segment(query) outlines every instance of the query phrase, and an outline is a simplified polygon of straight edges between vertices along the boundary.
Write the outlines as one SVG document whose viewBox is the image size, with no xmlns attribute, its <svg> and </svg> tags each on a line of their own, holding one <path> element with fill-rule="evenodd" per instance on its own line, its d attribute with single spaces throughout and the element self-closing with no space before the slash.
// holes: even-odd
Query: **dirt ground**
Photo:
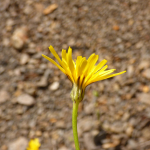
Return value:
<svg viewBox="0 0 150 150">
<path fill-rule="evenodd" d="M 89 0 L 50 0 L 0 0 L 0 99 L 0 150 L 25 150 L 27 146 L 28 141 L 33 138 L 39 138 L 41 145 L 40 150 L 75 150 L 73 138 L 71 122 L 72 102 L 70 98 L 71 84 L 67 77 L 52 64 L 40 56 L 42 53 L 54 59 L 48 48 L 51 44 L 61 56 L 61 49 L 67 49 L 70 45 L 73 50 L 73 59 L 80 55 L 87 57 L 93 53 L 99 54 L 99 61 L 107 58 L 109 69 L 115 68 L 117 72 L 128 70 L 125 74 L 109 79 L 95 83 L 87 87 L 84 100 L 79 106 L 78 125 L 79 138 L 81 150 L 150 150 L 150 51 L 150 0 Z"/>
</svg>

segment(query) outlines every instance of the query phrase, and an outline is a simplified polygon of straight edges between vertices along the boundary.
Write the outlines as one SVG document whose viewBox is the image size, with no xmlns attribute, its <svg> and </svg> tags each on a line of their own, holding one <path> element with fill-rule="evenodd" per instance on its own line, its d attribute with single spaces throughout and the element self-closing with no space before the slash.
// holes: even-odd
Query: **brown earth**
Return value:
<svg viewBox="0 0 150 150">
<path fill-rule="evenodd" d="M 61 55 L 61 49 L 67 49 L 70 45 L 73 50 L 73 58 L 79 55 L 87 57 L 94 52 L 99 55 L 99 60 L 106 59 L 108 60 L 109 69 L 115 68 L 117 72 L 128 70 L 125 74 L 106 80 L 95 83 L 91 85 L 87 88 L 85 97 L 79 108 L 78 123 L 81 150 L 150 150 L 150 43 L 150 0 L 97 0 L 93 1 L 87 0 L 75 0 L 71 1 L 67 0 L 54 0 L 50 1 L 46 0 L 12 0 L 0 0 L 0 97 L 0 150 L 24 150 L 28 142 L 31 138 L 39 138 L 41 145 L 40 150 L 75 150 L 73 139 L 71 121 L 72 102 L 70 98 L 71 84 L 65 75 L 49 62 L 40 56 L 43 53 L 54 58 L 48 49 L 49 45 L 53 46 L 57 52 Z"/>
</svg>

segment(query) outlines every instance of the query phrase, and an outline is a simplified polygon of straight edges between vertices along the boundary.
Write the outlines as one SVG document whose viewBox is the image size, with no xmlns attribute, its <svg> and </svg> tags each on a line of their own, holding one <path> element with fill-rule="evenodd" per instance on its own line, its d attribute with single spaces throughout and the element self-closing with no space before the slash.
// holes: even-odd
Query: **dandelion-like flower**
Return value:
<svg viewBox="0 0 150 150">
<path fill-rule="evenodd" d="M 71 95 L 73 102 L 72 121 L 72 125 L 74 138 L 76 150 L 80 150 L 78 139 L 77 128 L 77 117 L 78 107 L 79 103 L 83 100 L 85 89 L 89 84 L 102 80 L 119 75 L 124 73 L 127 71 L 123 71 L 119 73 L 112 74 L 110 74 L 116 70 L 114 69 L 106 70 L 108 66 L 106 65 L 107 61 L 106 59 L 102 60 L 97 66 L 96 63 L 98 60 L 98 55 L 93 54 L 87 59 L 84 57 L 80 56 L 79 55 L 75 61 L 72 58 L 72 50 L 69 46 L 68 52 L 67 54 L 66 50 L 62 50 L 62 59 L 60 59 L 60 58 L 52 46 L 49 47 L 49 48 L 51 52 L 57 60 L 59 64 L 58 64 L 52 59 L 42 54 L 42 56 L 51 62 L 59 68 L 69 79 L 73 84 L 73 88 L 71 94 Z"/>
<path fill-rule="evenodd" d="M 67 76 L 73 84 L 72 96 L 73 100 L 75 100 L 77 96 L 79 99 L 77 100 L 81 101 L 83 99 L 84 95 L 85 88 L 90 84 L 98 81 L 102 80 L 119 75 L 124 73 L 127 71 L 123 71 L 119 73 L 112 74 L 110 74 L 116 70 L 114 69 L 106 70 L 108 66 L 106 65 L 107 61 L 106 59 L 102 60 L 97 66 L 96 63 L 98 60 L 98 55 L 96 55 L 93 53 L 87 60 L 86 57 L 78 56 L 76 60 L 74 61 L 72 58 L 72 50 L 69 46 L 68 53 L 63 48 L 62 53 L 62 59 L 60 59 L 60 58 L 52 46 L 49 47 L 49 48 L 51 52 L 57 60 L 60 63 L 58 64 L 52 59 L 42 54 L 42 56 L 51 62 L 59 68 L 63 73 L 67 75 Z"/>
<path fill-rule="evenodd" d="M 30 140 L 27 150 L 39 150 L 40 144 L 38 139 L 36 138 L 31 140 Z"/>
</svg>

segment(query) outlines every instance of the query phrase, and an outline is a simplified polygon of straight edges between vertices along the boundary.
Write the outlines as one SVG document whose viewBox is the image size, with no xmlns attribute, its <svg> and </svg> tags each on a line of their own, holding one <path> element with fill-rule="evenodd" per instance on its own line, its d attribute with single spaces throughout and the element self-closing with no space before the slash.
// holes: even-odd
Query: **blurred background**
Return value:
<svg viewBox="0 0 150 150">
<path fill-rule="evenodd" d="M 0 0 L 0 99 L 0 150 L 25 150 L 29 140 L 33 138 L 39 138 L 41 145 L 40 150 L 75 150 L 71 124 L 72 102 L 70 98 L 71 84 L 67 77 L 51 63 L 41 57 L 42 53 L 54 59 L 48 48 L 51 44 L 61 56 L 61 49 L 67 49 L 70 45 L 73 50 L 73 56 L 74 60 L 79 54 L 88 58 L 90 54 L 95 53 L 99 55 L 99 60 L 108 59 L 108 69 L 116 68 L 116 72 L 127 70 L 125 74 L 109 79 L 95 83 L 87 87 L 84 100 L 79 107 L 78 124 L 78 128 L 81 150 L 150 150 L 150 51 L 150 0 L 97 0 L 93 1 L 87 0 L 50 0 Z"/>
</svg>

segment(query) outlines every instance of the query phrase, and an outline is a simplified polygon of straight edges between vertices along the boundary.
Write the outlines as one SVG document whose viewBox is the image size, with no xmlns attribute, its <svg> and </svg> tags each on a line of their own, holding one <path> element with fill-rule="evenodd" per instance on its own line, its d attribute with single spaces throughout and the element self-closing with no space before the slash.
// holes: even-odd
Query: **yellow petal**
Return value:
<svg viewBox="0 0 150 150">
<path fill-rule="evenodd" d="M 95 73 L 101 69 L 107 62 L 107 60 L 103 59 L 105 60 L 103 60 L 98 64 L 94 70 Z"/>
<path fill-rule="evenodd" d="M 67 51 L 63 49 L 62 52 L 62 60 L 66 62 L 67 62 L 66 52 Z"/>
<path fill-rule="evenodd" d="M 111 69 L 100 73 L 100 74 L 98 75 L 102 77 L 107 75 L 115 71 L 117 69 Z"/>
<path fill-rule="evenodd" d="M 105 76 L 115 71 L 117 69 L 110 69 L 110 70 L 99 72 L 101 73 L 94 74 L 90 80 L 95 80 L 97 78 Z"/>
<path fill-rule="evenodd" d="M 90 62 L 93 57 L 95 54 L 94 52 L 93 54 L 91 54 L 87 61 Z"/>
<path fill-rule="evenodd" d="M 52 46 L 50 46 L 49 49 L 51 52 L 55 57 L 58 61 L 60 65 L 64 68 L 67 67 L 65 63 L 61 61 L 61 60 L 56 52 Z"/>
<path fill-rule="evenodd" d="M 101 77 L 101 76 L 96 78 L 95 80 L 90 80 L 86 85 L 86 86 L 92 83 L 102 80 L 116 76 L 122 74 L 126 72 L 127 71 L 122 71 L 122 72 L 114 74 L 108 75 Z"/>
<path fill-rule="evenodd" d="M 42 56 L 51 62 L 56 66 L 65 74 L 66 74 L 66 71 L 59 65 L 52 59 L 47 56 L 43 54 L 42 55 Z"/>
<path fill-rule="evenodd" d="M 83 74 L 84 76 L 84 73 L 87 68 L 87 61 L 85 57 L 83 57 L 80 63 L 79 70 L 79 76 Z"/>
<path fill-rule="evenodd" d="M 90 62 L 87 63 L 89 63 L 88 68 L 87 74 L 85 79 L 84 84 L 86 84 L 86 83 L 94 73 L 95 66 L 94 68 L 94 66 L 98 59 L 98 55 L 94 55 L 93 58 L 92 57 Z"/>
<path fill-rule="evenodd" d="M 77 79 L 79 75 L 80 63 L 82 59 L 82 56 L 78 56 L 76 62 L 76 71 Z"/>
<path fill-rule="evenodd" d="M 75 68 L 72 58 L 72 50 L 69 46 L 67 58 L 67 63 L 71 72 L 74 79 L 75 81 L 75 74 L 76 76 L 75 72 Z"/>
<path fill-rule="evenodd" d="M 98 55 L 94 55 L 89 62 L 88 73 L 95 70 L 92 69 L 94 69 L 94 65 L 95 65 L 98 59 Z"/>
</svg>

